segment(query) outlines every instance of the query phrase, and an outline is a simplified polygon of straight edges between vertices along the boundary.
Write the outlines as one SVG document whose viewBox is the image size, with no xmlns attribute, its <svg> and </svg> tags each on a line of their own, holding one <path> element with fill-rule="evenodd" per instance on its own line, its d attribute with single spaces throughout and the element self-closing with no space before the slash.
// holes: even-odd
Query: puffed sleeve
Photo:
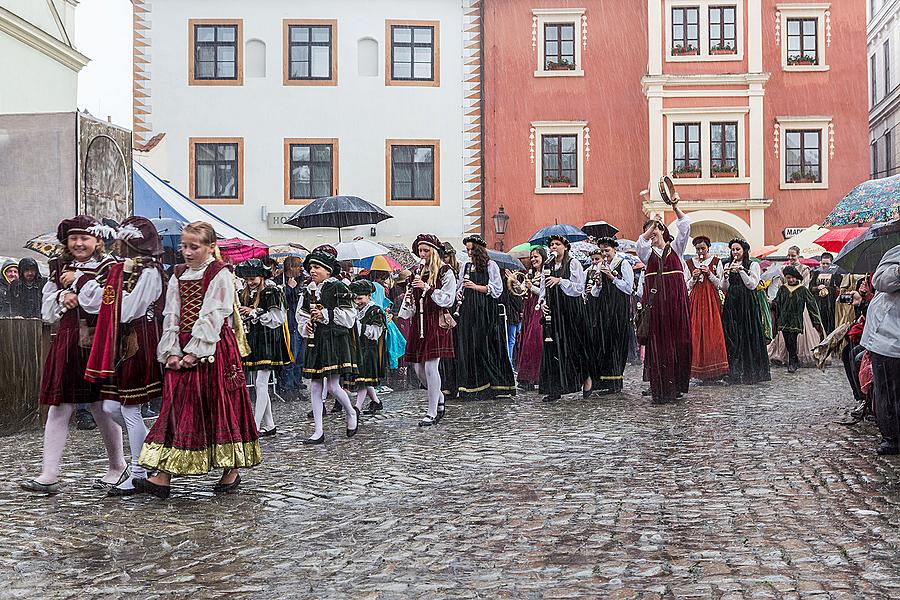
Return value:
<svg viewBox="0 0 900 600">
<path fill-rule="evenodd" d="M 634 279 L 633 270 L 630 264 L 627 260 L 623 260 L 621 267 L 621 277 L 614 279 L 613 282 L 617 289 L 624 294 L 631 295 L 634 287 Z"/>
<path fill-rule="evenodd" d="M 746 287 L 751 290 L 755 290 L 755 289 L 759 283 L 761 276 L 761 271 L 759 263 L 755 262 L 752 262 L 748 271 L 741 271 L 740 275 L 745 286 Z"/>
<path fill-rule="evenodd" d="M 168 282 L 165 307 L 163 313 L 163 328 L 157 352 L 159 362 L 165 363 L 169 356 L 182 356 L 179 337 L 180 315 L 180 304 L 179 279 L 173 274 Z"/>
<path fill-rule="evenodd" d="M 155 269 L 143 269 L 133 289 L 129 292 L 123 291 L 121 303 L 121 322 L 126 323 L 146 315 L 149 308 L 160 296 L 162 292 L 162 278 L 159 271 Z"/>
<path fill-rule="evenodd" d="M 267 296 L 271 303 L 268 309 L 258 308 L 254 310 L 253 320 L 265 326 L 270 329 L 276 329 L 281 327 L 287 319 L 287 313 L 284 304 L 284 296 L 278 288 L 267 289 Z"/>
<path fill-rule="evenodd" d="M 674 250 L 679 257 L 683 256 L 691 233 L 691 221 L 689 216 L 685 215 L 684 217 L 680 218 L 675 221 L 676 229 L 676 235 L 671 244 L 672 249 Z"/>
<path fill-rule="evenodd" d="M 709 277 L 710 281 L 714 284 L 717 289 L 721 289 L 724 281 L 723 272 L 724 274 L 722 262 L 720 259 L 717 263 L 715 268 L 709 271 Z"/>
<path fill-rule="evenodd" d="M 185 345 L 184 352 L 200 358 L 213 355 L 225 320 L 233 313 L 235 290 L 230 270 L 223 268 L 210 282 L 203 300 L 198 318 L 191 331 L 191 340 Z"/>
<path fill-rule="evenodd" d="M 573 258 L 569 262 L 570 272 L 569 279 L 561 279 L 559 285 L 564 294 L 571 297 L 581 296 L 584 292 L 586 280 L 585 272 L 579 261 Z"/>
<path fill-rule="evenodd" d="M 456 295 L 457 282 L 456 277 L 451 269 L 447 269 L 444 274 L 441 280 L 441 285 L 425 292 L 436 305 L 442 308 L 448 308 L 452 305 Z"/>
<path fill-rule="evenodd" d="M 333 323 L 349 329 L 355 326 L 357 315 L 357 309 L 349 307 L 337 307 L 331 311 L 333 316 Z"/>
<path fill-rule="evenodd" d="M 500 297 L 503 291 L 503 283 L 499 267 L 495 261 L 491 260 L 488 263 L 488 292 L 490 296 L 496 299 Z"/>
<path fill-rule="evenodd" d="M 83 282 L 78 292 L 78 302 L 80 307 L 86 312 L 90 314 L 98 314 L 102 301 L 103 286 L 95 279 L 91 279 Z"/>
<path fill-rule="evenodd" d="M 48 280 L 42 290 L 42 303 L 41 312 L 43 321 L 50 324 L 57 323 L 60 319 L 58 314 L 62 306 L 60 302 L 60 291 L 55 282 Z"/>
<path fill-rule="evenodd" d="M 639 236 L 636 242 L 636 252 L 640 260 L 647 266 L 652 253 L 652 245 L 650 241 L 642 236 Z"/>
</svg>

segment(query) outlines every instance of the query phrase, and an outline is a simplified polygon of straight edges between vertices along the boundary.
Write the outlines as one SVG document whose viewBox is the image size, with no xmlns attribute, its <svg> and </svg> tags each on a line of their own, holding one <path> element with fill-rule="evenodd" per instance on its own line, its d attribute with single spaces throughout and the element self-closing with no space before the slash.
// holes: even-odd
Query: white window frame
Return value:
<svg viewBox="0 0 900 600">
<path fill-rule="evenodd" d="M 781 57 L 782 71 L 810 72 L 827 71 L 831 69 L 827 63 L 826 40 L 826 14 L 830 9 L 831 3 L 817 3 L 813 4 L 779 4 L 775 7 L 780 13 Z M 789 65 L 787 61 L 788 52 L 787 39 L 788 35 L 787 26 L 787 20 L 796 18 L 814 18 L 818 20 L 817 27 L 817 51 L 819 60 L 817 65 Z"/>
<path fill-rule="evenodd" d="M 663 110 L 666 126 L 666 173 L 671 175 L 674 168 L 674 125 L 684 123 L 700 123 L 701 165 L 701 176 L 697 178 L 676 178 L 677 185 L 714 185 L 749 184 L 751 175 L 746 160 L 746 120 L 750 110 L 749 107 L 732 107 L 700 108 L 672 108 Z M 713 178 L 711 172 L 710 125 L 716 122 L 730 122 L 737 122 L 737 160 L 739 176 L 734 178 Z"/>
<path fill-rule="evenodd" d="M 532 13 L 536 21 L 536 69 L 534 73 L 534 77 L 584 77 L 582 58 L 582 42 L 583 36 L 582 23 L 585 12 L 584 8 L 561 9 L 533 9 Z M 553 23 L 573 23 L 575 30 L 575 70 L 546 70 L 544 34 L 546 24 Z"/>
<path fill-rule="evenodd" d="M 530 124 L 535 131 L 534 194 L 583 194 L 585 178 L 584 165 L 584 130 L 587 125 L 587 121 L 537 121 Z M 543 135 L 577 135 L 577 155 L 578 185 L 574 187 L 562 188 L 546 188 L 542 186 L 543 180 Z"/>
<path fill-rule="evenodd" d="M 711 62 L 742 61 L 744 57 L 744 0 L 666 0 L 664 25 L 666 41 L 665 56 L 666 62 Z M 736 10 L 735 20 L 737 53 L 732 55 L 711 55 L 709 48 L 709 8 L 715 6 L 731 6 L 732 4 Z M 672 55 L 672 8 L 699 7 L 699 33 L 700 55 Z"/>
<path fill-rule="evenodd" d="M 780 116 L 775 118 L 779 128 L 779 145 L 780 151 L 779 155 L 780 189 L 784 190 L 807 189 L 825 189 L 829 188 L 830 133 L 830 126 L 834 120 L 829 116 Z M 821 183 L 791 183 L 786 180 L 786 147 L 785 142 L 786 130 L 820 130 L 820 161 Z"/>
</svg>

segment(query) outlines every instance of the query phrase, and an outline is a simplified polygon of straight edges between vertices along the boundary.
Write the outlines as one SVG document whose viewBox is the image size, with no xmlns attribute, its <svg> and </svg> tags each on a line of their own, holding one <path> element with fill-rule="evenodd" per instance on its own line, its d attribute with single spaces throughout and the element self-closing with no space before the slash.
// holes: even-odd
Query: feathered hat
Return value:
<svg viewBox="0 0 900 600">
<path fill-rule="evenodd" d="M 57 231 L 57 238 L 61 244 L 66 245 L 69 235 L 78 234 L 83 234 L 95 236 L 100 240 L 114 238 L 117 232 L 112 228 L 101 223 L 94 218 L 88 215 L 78 215 L 72 218 L 63 220 L 59 223 Z"/>
<path fill-rule="evenodd" d="M 125 219 L 116 232 L 115 238 L 123 243 L 139 254 L 145 256 L 157 257 L 162 255 L 164 251 L 155 225 L 148 218 L 141 216 L 132 216 Z"/>
</svg>

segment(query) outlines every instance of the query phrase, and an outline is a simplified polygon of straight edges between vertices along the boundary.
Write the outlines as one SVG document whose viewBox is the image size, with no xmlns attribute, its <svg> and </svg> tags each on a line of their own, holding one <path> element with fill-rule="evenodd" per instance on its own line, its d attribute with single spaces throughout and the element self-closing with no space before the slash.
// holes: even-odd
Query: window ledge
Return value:
<svg viewBox="0 0 900 600">
<path fill-rule="evenodd" d="M 676 55 L 668 54 L 666 58 L 666 62 L 680 63 L 689 62 L 738 62 L 743 60 L 743 54 L 732 54 L 712 55 L 708 54 L 694 55 Z"/>
<path fill-rule="evenodd" d="M 702 185 L 745 184 L 745 185 L 750 183 L 750 177 L 739 177 L 729 178 L 721 177 L 715 178 L 711 177 L 705 178 L 680 178 L 672 177 L 673 181 L 676 182 L 676 186 L 695 185 Z"/>
<path fill-rule="evenodd" d="M 828 189 L 828 184 L 823 182 L 819 183 L 788 183 L 782 182 L 780 185 L 780 189 L 785 190 L 815 190 Z"/>
<path fill-rule="evenodd" d="M 824 64 L 826 65 L 787 65 L 783 66 L 783 71 L 794 72 L 824 72 L 830 70 L 830 65 Z"/>
<path fill-rule="evenodd" d="M 533 73 L 535 77 L 584 77 L 584 71 L 580 69 L 575 70 L 561 70 L 557 71 L 543 70 L 537 70 Z"/>
<path fill-rule="evenodd" d="M 584 194 L 583 185 L 578 187 L 562 188 L 550 188 L 536 187 L 534 191 L 535 194 L 547 195 L 562 194 Z"/>
</svg>

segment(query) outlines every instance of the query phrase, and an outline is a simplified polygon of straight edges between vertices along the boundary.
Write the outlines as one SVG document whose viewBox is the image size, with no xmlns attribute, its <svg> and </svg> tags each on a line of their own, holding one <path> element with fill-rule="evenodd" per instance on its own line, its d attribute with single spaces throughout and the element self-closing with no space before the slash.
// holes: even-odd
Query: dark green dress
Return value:
<svg viewBox="0 0 900 600">
<path fill-rule="evenodd" d="M 729 284 L 723 305 L 722 322 L 730 371 L 729 382 L 740 384 L 750 384 L 771 380 L 771 376 L 762 318 L 756 290 L 747 288 L 740 274 L 728 272 L 729 264 L 725 264 Z"/>
<path fill-rule="evenodd" d="M 791 287 L 784 283 L 779 290 L 772 304 L 772 308 L 775 313 L 776 331 L 803 333 L 803 315 L 804 309 L 808 310 L 810 318 L 817 330 L 821 330 L 823 326 L 820 315 L 816 298 L 809 289 L 801 284 Z"/>
<path fill-rule="evenodd" d="M 319 322 L 315 324 L 314 338 L 306 340 L 303 373 L 304 377 L 315 379 L 336 375 L 340 375 L 352 380 L 357 372 L 357 365 L 351 343 L 351 328 L 335 322 L 335 309 L 354 309 L 353 295 L 344 283 L 334 278 L 329 278 L 320 286 L 316 299 L 311 299 L 311 294 L 307 294 L 304 300 L 304 310 L 308 313 L 313 304 L 323 305 L 328 323 Z"/>
<path fill-rule="evenodd" d="M 387 355 L 385 343 L 385 336 L 387 323 L 385 312 L 374 303 L 370 303 L 357 317 L 358 326 L 353 329 L 357 368 L 357 373 L 354 379 L 354 383 L 361 387 L 378 385 L 386 376 L 387 362 Z M 369 325 L 381 328 L 381 336 L 373 340 L 365 336 L 366 329 Z"/>
<path fill-rule="evenodd" d="M 287 333 L 285 323 L 274 329 L 249 318 L 245 323 L 246 336 L 251 353 L 242 360 L 243 367 L 250 371 L 257 370 L 271 369 L 292 363 L 291 358 Z M 285 309 L 284 295 L 280 288 L 274 285 L 266 285 L 256 294 L 240 294 L 241 304 L 267 312 L 274 308 Z"/>
</svg>

